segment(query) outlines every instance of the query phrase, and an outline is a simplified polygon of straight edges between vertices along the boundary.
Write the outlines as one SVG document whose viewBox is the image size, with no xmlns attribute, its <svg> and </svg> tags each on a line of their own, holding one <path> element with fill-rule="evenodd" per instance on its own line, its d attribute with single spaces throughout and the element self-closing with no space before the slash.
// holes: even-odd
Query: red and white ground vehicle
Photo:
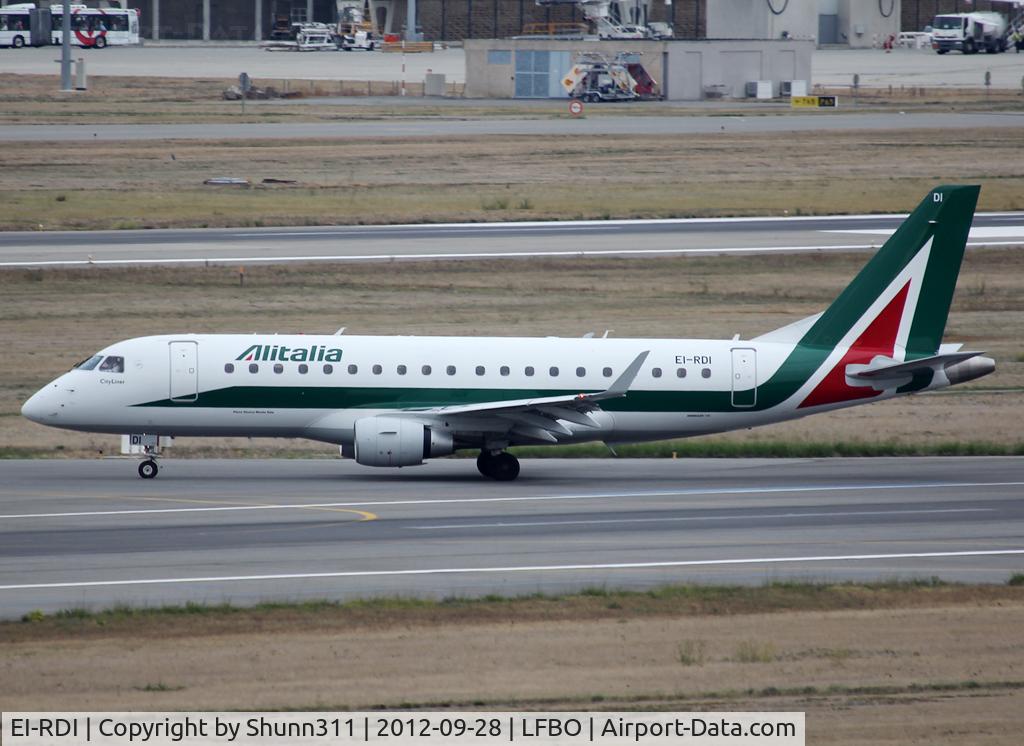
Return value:
<svg viewBox="0 0 1024 746">
<path fill-rule="evenodd" d="M 102 8 L 91 8 L 81 5 L 71 5 L 71 43 L 86 48 L 102 49 L 108 46 L 140 45 L 139 26 L 139 14 L 136 9 Z M 62 43 L 63 17 L 63 6 L 54 3 L 51 7 L 52 19 L 52 43 L 58 45 Z"/>
</svg>

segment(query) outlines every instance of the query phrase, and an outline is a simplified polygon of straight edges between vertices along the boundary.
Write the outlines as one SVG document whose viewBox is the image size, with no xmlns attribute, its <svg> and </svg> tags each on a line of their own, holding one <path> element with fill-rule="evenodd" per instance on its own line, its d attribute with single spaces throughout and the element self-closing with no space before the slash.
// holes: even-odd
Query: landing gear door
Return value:
<svg viewBox="0 0 1024 746">
<path fill-rule="evenodd" d="M 180 402 L 196 401 L 198 397 L 198 359 L 197 342 L 191 341 L 177 341 L 169 343 L 170 367 L 170 400 Z"/>
<path fill-rule="evenodd" d="M 746 408 L 756 406 L 756 351 L 751 348 L 732 348 L 732 406 L 738 408 Z"/>
</svg>

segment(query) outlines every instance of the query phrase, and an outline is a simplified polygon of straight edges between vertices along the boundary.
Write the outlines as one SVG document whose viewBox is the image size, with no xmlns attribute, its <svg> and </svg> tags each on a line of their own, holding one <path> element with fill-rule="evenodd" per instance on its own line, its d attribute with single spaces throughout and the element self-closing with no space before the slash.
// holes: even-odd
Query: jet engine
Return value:
<svg viewBox="0 0 1024 746">
<path fill-rule="evenodd" d="M 448 455 L 455 451 L 451 433 L 436 431 L 420 422 L 408 418 L 376 416 L 363 418 L 356 421 L 354 427 L 354 441 L 355 459 L 361 466 L 396 467 L 418 465 L 426 458 Z"/>
<path fill-rule="evenodd" d="M 951 364 L 947 364 L 944 369 L 949 382 L 954 385 L 979 378 L 994 372 L 995 368 L 995 361 L 989 357 L 979 356 Z"/>
</svg>

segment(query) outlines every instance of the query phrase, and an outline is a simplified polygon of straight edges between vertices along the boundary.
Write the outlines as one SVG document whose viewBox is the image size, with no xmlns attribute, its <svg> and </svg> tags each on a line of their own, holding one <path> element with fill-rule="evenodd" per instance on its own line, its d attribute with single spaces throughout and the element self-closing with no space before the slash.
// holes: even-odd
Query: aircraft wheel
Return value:
<svg viewBox="0 0 1024 746">
<path fill-rule="evenodd" d="M 477 467 L 482 475 L 497 481 L 511 481 L 516 479 L 520 472 L 520 463 L 511 453 L 503 452 L 494 455 L 482 450 L 477 460 Z"/>
<path fill-rule="evenodd" d="M 151 459 L 140 462 L 138 469 L 139 476 L 144 479 L 151 479 L 157 476 L 159 469 L 156 461 Z"/>
<path fill-rule="evenodd" d="M 493 469 L 494 457 L 485 450 L 482 450 L 477 459 L 477 468 L 482 475 L 489 478 L 494 478 L 493 473 Z"/>
<path fill-rule="evenodd" d="M 498 481 L 511 481 L 516 479 L 520 472 L 520 465 L 517 459 L 512 455 L 506 452 L 503 452 L 494 457 L 491 477 Z"/>
</svg>

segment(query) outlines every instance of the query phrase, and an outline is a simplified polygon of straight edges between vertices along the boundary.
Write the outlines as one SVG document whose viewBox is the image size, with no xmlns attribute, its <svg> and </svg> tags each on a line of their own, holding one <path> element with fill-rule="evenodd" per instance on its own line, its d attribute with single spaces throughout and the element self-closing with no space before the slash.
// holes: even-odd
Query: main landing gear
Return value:
<svg viewBox="0 0 1024 746">
<path fill-rule="evenodd" d="M 159 467 L 154 459 L 151 458 L 140 462 L 138 469 L 139 476 L 144 479 L 151 479 L 156 477 L 159 471 Z"/>
<path fill-rule="evenodd" d="M 520 470 L 519 461 L 511 454 L 504 451 L 492 453 L 485 449 L 481 451 L 477 461 L 477 467 L 481 474 L 489 478 L 499 481 L 512 481 L 518 477 Z"/>
</svg>

